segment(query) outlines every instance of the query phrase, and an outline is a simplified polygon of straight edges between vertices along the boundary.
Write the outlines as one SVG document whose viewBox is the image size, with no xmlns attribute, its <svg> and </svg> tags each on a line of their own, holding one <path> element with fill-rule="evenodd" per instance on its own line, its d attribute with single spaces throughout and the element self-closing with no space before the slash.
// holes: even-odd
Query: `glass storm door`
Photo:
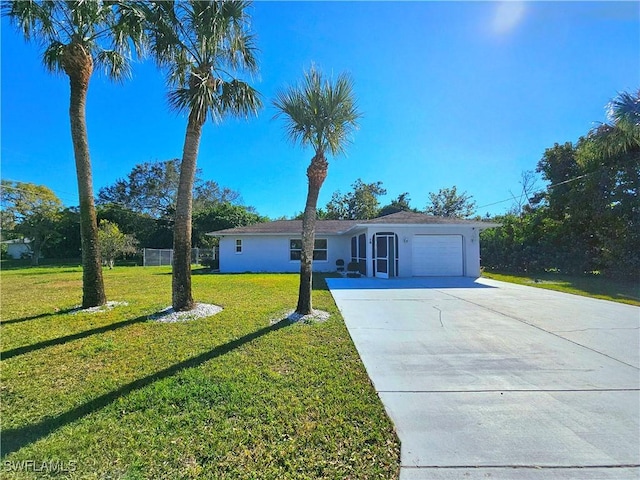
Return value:
<svg viewBox="0 0 640 480">
<path fill-rule="evenodd" d="M 396 263 L 397 257 L 397 244 L 395 234 L 391 233 L 383 233 L 374 235 L 375 255 L 375 260 L 374 264 L 375 268 L 375 276 L 381 278 L 386 278 L 395 277 L 397 274 L 397 267 Z"/>
</svg>

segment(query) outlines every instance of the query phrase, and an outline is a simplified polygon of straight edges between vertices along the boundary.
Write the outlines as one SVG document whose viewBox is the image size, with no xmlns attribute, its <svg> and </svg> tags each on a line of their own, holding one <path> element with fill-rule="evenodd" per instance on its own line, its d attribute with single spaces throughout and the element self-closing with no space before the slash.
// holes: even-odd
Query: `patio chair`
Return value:
<svg viewBox="0 0 640 480">
<path fill-rule="evenodd" d="M 343 259 L 339 259 L 337 260 L 336 261 L 336 271 L 342 275 L 345 271 L 345 263 Z"/>
<path fill-rule="evenodd" d="M 350 262 L 347 266 L 347 277 L 353 278 L 357 278 L 361 276 L 359 263 L 357 262 Z"/>
</svg>

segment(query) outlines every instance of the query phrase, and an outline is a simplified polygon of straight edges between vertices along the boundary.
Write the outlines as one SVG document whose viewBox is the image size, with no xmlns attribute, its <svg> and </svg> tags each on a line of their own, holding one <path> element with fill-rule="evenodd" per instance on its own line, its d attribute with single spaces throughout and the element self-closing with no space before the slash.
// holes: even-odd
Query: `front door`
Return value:
<svg viewBox="0 0 640 480">
<path fill-rule="evenodd" d="M 374 273 L 376 277 L 383 278 L 388 278 L 397 276 L 397 260 L 398 256 L 397 251 L 397 236 L 393 233 L 388 233 L 379 233 L 374 235 Z"/>
</svg>

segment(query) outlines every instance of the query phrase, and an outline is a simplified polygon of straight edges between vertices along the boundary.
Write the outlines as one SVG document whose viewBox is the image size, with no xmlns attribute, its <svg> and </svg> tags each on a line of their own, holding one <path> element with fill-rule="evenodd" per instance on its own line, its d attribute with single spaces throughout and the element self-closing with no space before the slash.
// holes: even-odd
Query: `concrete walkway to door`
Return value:
<svg viewBox="0 0 640 480">
<path fill-rule="evenodd" d="M 330 279 L 326 280 L 372 381 L 396 429 L 401 442 L 401 480 L 476 479 L 581 479 L 640 480 L 640 308 L 636 307 L 484 279 L 451 278 L 363 279 Z"/>
</svg>

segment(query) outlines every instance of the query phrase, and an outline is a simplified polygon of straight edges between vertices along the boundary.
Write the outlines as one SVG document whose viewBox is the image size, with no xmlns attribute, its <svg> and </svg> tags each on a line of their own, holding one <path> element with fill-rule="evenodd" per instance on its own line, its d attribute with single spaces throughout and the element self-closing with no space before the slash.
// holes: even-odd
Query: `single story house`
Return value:
<svg viewBox="0 0 640 480">
<path fill-rule="evenodd" d="M 480 277 L 480 259 L 479 232 L 499 225 L 494 223 L 426 215 L 412 212 L 399 212 L 370 220 L 317 220 L 313 268 L 316 272 L 333 272 L 337 270 L 337 261 L 356 262 L 362 275 L 381 278 L 423 276 L 459 276 Z M 260 272 L 298 272 L 300 267 L 302 220 L 280 220 L 211 232 L 207 234 L 219 238 L 219 267 L 221 273 Z"/>
</svg>

